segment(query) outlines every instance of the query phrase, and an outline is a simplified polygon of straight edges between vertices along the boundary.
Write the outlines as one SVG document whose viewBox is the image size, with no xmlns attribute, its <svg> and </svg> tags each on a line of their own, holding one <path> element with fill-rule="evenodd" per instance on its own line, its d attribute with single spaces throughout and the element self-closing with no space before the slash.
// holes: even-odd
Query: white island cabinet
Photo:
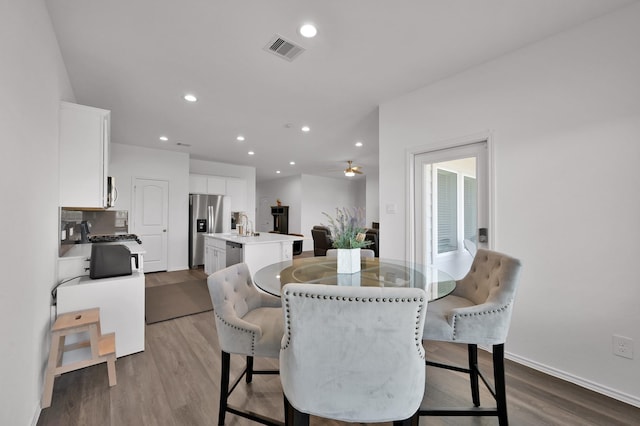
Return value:
<svg viewBox="0 0 640 426">
<path fill-rule="evenodd" d="M 293 242 L 301 239 L 300 237 L 278 234 L 265 233 L 258 236 L 240 236 L 236 234 L 231 234 L 221 233 L 219 234 L 205 234 L 205 247 L 208 244 L 219 248 L 225 246 L 227 241 L 242 245 L 242 257 L 241 261 L 247 264 L 252 275 L 262 268 L 268 265 L 292 259 L 293 255 Z M 205 273 L 210 274 L 226 267 L 226 250 L 225 252 L 225 260 L 221 262 L 219 256 L 215 262 L 213 257 L 210 259 L 205 256 Z M 208 258 L 210 263 L 207 263 Z"/>
<path fill-rule="evenodd" d="M 99 208 L 107 208 L 107 184 L 110 135 L 110 111 L 61 101 L 60 110 L 59 147 L 59 183 L 60 205 L 68 207 Z"/>
<path fill-rule="evenodd" d="M 226 245 L 225 241 L 218 239 L 205 237 L 204 247 L 205 245 L 205 257 L 204 270 L 207 275 L 226 267 Z"/>
</svg>

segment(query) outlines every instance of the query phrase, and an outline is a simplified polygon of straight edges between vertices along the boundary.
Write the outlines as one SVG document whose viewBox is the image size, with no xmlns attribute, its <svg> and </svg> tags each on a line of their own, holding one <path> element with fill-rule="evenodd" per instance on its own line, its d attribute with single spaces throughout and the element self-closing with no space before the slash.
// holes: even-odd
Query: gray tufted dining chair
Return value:
<svg viewBox="0 0 640 426">
<path fill-rule="evenodd" d="M 504 367 L 504 345 L 508 333 L 521 263 L 519 260 L 504 254 L 484 249 L 478 249 L 470 269 L 465 277 L 457 281 L 455 290 L 449 295 L 436 301 L 430 302 L 424 329 L 423 339 L 468 344 L 468 367 L 461 367 L 427 361 L 426 365 L 462 372 L 469 374 L 470 380 L 473 408 L 448 409 L 432 408 L 420 410 L 420 416 L 498 416 L 500 425 L 504 426 L 508 424 Z M 494 383 L 493 389 L 478 368 L 477 353 L 477 345 L 492 346 Z M 496 400 L 496 408 L 480 408 L 479 385 L 480 377 Z"/>
<path fill-rule="evenodd" d="M 248 384 L 252 381 L 253 374 L 278 374 L 278 370 L 253 370 L 253 356 L 261 357 L 278 358 L 283 331 L 281 302 L 279 298 L 259 292 L 255 287 L 246 263 L 239 263 L 218 271 L 210 275 L 207 280 L 213 307 L 222 362 L 220 392 L 219 425 L 224 425 L 226 411 L 265 424 L 276 424 L 276 421 L 253 413 L 246 412 L 227 404 L 229 396 L 244 375 Z M 229 390 L 230 362 L 230 354 L 246 355 L 246 368 Z"/>
<path fill-rule="evenodd" d="M 317 284 L 286 284 L 283 289 L 283 309 L 285 329 L 280 356 L 280 374 L 285 400 L 285 424 L 308 425 L 310 415 L 350 422 L 374 422 L 393 421 L 397 424 L 418 424 L 417 411 L 423 398 L 425 383 L 425 366 L 422 338 L 427 301 L 424 291 L 418 288 L 347 287 Z"/>
</svg>

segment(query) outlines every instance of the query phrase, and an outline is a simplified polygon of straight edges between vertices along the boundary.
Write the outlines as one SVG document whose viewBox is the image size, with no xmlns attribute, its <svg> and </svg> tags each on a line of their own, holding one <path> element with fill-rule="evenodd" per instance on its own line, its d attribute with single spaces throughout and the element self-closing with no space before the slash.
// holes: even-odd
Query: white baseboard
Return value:
<svg viewBox="0 0 640 426">
<path fill-rule="evenodd" d="M 37 403 L 36 405 L 34 414 L 32 418 L 31 425 L 32 426 L 37 426 L 37 425 L 41 411 L 40 403 Z"/>
<path fill-rule="evenodd" d="M 620 401 L 636 407 L 640 408 L 640 398 L 633 396 L 585 379 L 580 377 L 568 374 L 565 372 L 514 354 L 505 352 L 505 358 L 552 376 L 604 395 Z"/>
</svg>

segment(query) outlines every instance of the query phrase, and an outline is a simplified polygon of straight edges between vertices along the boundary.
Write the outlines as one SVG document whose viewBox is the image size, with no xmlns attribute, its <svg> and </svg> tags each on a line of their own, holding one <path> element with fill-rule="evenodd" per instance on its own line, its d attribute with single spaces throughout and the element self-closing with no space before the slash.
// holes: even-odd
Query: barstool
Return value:
<svg viewBox="0 0 640 426">
<path fill-rule="evenodd" d="M 109 386 L 116 386 L 115 358 L 115 333 L 101 334 L 100 327 L 100 312 L 98 307 L 86 310 L 66 313 L 59 315 L 52 328 L 51 348 L 46 372 L 41 406 L 46 409 L 51 403 L 54 381 L 55 377 L 64 373 L 104 362 L 107 363 Z M 69 363 L 65 365 L 62 364 L 64 352 L 78 349 L 83 347 L 90 347 L 90 358 Z M 88 331 L 89 339 L 75 343 L 65 345 L 66 336 Z"/>
</svg>

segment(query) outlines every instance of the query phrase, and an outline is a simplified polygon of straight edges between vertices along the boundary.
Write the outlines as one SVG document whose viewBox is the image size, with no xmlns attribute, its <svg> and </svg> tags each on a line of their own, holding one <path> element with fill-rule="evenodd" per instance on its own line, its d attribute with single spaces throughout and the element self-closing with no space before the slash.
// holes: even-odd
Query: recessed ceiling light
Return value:
<svg viewBox="0 0 640 426">
<path fill-rule="evenodd" d="M 290 161 L 289 164 L 291 165 L 295 165 L 295 161 Z"/>
<path fill-rule="evenodd" d="M 355 146 L 358 147 L 362 147 L 363 145 L 363 143 L 359 141 L 355 143 Z"/>
<path fill-rule="evenodd" d="M 189 102 L 196 102 L 197 100 L 196 96 L 192 94 L 185 94 L 184 97 L 185 100 Z"/>
<path fill-rule="evenodd" d="M 168 141 L 168 137 L 164 136 L 160 136 L 159 139 L 164 142 Z"/>
<path fill-rule="evenodd" d="M 276 174 L 280 174 L 281 172 L 282 171 L 278 170 L 277 169 Z"/>
<path fill-rule="evenodd" d="M 316 28 L 313 24 L 308 23 L 303 25 L 299 28 L 299 32 L 302 36 L 307 38 L 311 38 L 315 37 L 317 33 L 317 29 Z"/>
<path fill-rule="evenodd" d="M 256 153 L 254 151 L 250 151 L 249 150 L 248 155 L 253 155 Z"/>
<path fill-rule="evenodd" d="M 240 135 L 238 136 L 237 136 L 236 140 L 239 141 L 245 141 L 245 137 L 241 135 Z"/>
<path fill-rule="evenodd" d="M 305 125 L 306 126 L 304 126 L 300 129 L 304 132 L 308 132 L 310 131 L 310 127 Z"/>
</svg>

